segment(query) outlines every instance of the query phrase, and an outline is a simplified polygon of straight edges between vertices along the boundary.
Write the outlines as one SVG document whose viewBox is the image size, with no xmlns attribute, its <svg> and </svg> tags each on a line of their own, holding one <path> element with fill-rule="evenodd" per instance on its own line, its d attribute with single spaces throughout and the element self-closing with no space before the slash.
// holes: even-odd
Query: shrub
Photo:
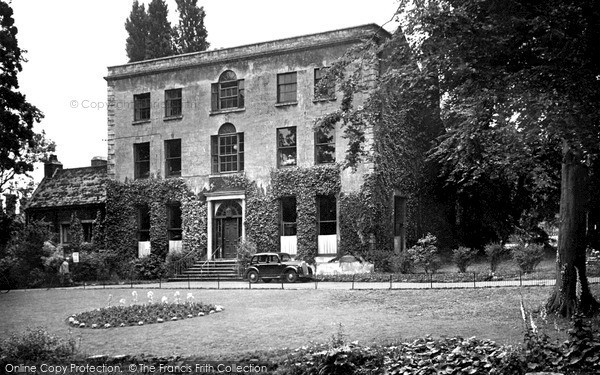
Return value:
<svg viewBox="0 0 600 375">
<path fill-rule="evenodd" d="M 538 244 L 529 244 L 525 245 L 519 242 L 512 250 L 513 259 L 519 267 L 524 273 L 529 273 L 534 271 L 534 270 L 541 261 L 544 255 L 543 246 Z"/>
<path fill-rule="evenodd" d="M 437 238 L 429 233 L 426 236 L 418 240 L 416 245 L 410 248 L 408 252 L 412 259 L 415 266 L 422 267 L 426 273 L 434 273 L 440 266 L 440 260 L 438 254 L 438 250 L 436 246 Z"/>
<path fill-rule="evenodd" d="M 97 280 L 107 280 L 110 278 L 110 274 L 106 259 L 105 252 L 81 251 L 79 258 L 79 263 L 74 263 L 71 267 L 72 279 L 79 282 Z"/>
<path fill-rule="evenodd" d="M 161 278 L 167 275 L 167 271 L 165 261 L 155 254 L 151 254 L 143 258 L 133 260 L 132 263 L 134 272 L 134 276 L 136 279 L 147 280 L 153 280 Z"/>
<path fill-rule="evenodd" d="M 170 252 L 166 257 L 165 265 L 167 270 L 167 274 L 169 277 L 173 276 L 177 272 L 178 262 L 182 260 L 182 259 L 186 259 L 186 263 L 192 264 L 199 259 L 199 255 L 196 251 L 190 250 L 182 250 L 184 251 Z"/>
<path fill-rule="evenodd" d="M 73 338 L 65 339 L 49 334 L 44 327 L 34 328 L 27 328 L 25 334 L 15 334 L 0 341 L 0 362 L 2 369 L 6 363 L 22 363 L 30 361 L 60 361 L 71 357 L 75 354 L 76 348 L 75 340 Z"/>
<path fill-rule="evenodd" d="M 468 267 L 472 262 L 477 253 L 477 250 L 471 248 L 463 247 L 462 246 L 457 249 L 453 249 L 453 260 L 456 265 L 461 273 L 465 273 Z"/>
<path fill-rule="evenodd" d="M 238 244 L 236 249 L 237 253 L 237 262 L 236 266 L 239 274 L 241 275 L 250 261 L 253 255 L 256 254 L 257 250 L 256 244 L 254 242 L 246 240 L 241 240 Z"/>
<path fill-rule="evenodd" d="M 390 260 L 392 271 L 396 273 L 403 273 L 401 274 L 413 273 L 414 269 L 413 258 L 406 252 L 402 252 L 401 254 L 391 257 Z"/>
<path fill-rule="evenodd" d="M 490 272 L 496 272 L 497 268 L 501 261 L 506 255 L 506 251 L 504 247 L 499 243 L 491 243 L 485 246 L 485 253 L 490 263 Z"/>
</svg>

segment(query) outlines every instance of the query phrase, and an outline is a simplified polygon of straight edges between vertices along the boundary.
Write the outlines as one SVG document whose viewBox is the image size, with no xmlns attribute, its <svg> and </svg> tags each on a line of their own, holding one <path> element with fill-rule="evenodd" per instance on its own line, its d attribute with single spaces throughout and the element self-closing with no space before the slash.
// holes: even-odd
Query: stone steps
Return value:
<svg viewBox="0 0 600 375">
<path fill-rule="evenodd" d="M 236 260 L 213 260 L 209 261 L 199 261 L 181 273 L 174 276 L 169 281 L 185 281 L 189 280 L 191 281 L 214 280 L 238 280 L 242 279 L 237 271 L 236 264 L 237 264 Z"/>
</svg>

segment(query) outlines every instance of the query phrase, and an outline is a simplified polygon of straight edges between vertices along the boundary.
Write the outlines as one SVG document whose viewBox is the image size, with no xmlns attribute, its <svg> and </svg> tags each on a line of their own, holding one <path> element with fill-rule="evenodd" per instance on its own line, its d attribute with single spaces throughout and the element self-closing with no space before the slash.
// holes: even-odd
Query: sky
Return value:
<svg viewBox="0 0 600 375">
<path fill-rule="evenodd" d="M 16 25 L 19 31 L 17 36 L 20 48 L 26 50 L 26 62 L 19 76 L 20 91 L 25 94 L 29 102 L 37 106 L 46 116 L 36 127 L 37 131 L 43 130 L 57 145 L 56 155 L 66 168 L 89 166 L 92 157 L 107 155 L 107 115 L 106 111 L 107 91 L 106 81 L 107 67 L 128 63 L 125 48 L 126 33 L 124 23 L 131 10 L 132 0 L 13 0 L 11 4 Z M 391 20 L 398 5 L 396 0 L 304 0 L 300 1 L 268 0 L 199 0 L 198 5 L 204 7 L 206 13 L 205 24 L 211 49 L 224 48 L 372 23 L 383 25 L 392 32 L 398 24 Z M 177 23 L 175 0 L 167 0 L 172 26 Z M 33 177 L 39 182 L 44 175 L 39 165 Z M 147 5 L 151 0 L 140 0 Z"/>
</svg>

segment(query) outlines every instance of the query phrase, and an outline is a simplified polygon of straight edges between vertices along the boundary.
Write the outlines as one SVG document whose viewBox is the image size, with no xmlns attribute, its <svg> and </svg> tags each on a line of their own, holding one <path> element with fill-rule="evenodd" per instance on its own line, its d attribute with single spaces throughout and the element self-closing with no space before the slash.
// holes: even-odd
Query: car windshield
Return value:
<svg viewBox="0 0 600 375">
<path fill-rule="evenodd" d="M 289 261 L 291 260 L 291 258 L 289 254 L 282 253 L 284 254 L 280 254 L 280 257 L 282 262 Z"/>
</svg>

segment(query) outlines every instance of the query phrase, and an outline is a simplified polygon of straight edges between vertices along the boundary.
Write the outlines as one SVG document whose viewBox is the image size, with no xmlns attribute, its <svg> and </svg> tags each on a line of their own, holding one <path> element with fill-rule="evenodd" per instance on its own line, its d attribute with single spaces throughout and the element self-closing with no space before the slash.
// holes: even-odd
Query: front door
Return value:
<svg viewBox="0 0 600 375">
<path fill-rule="evenodd" d="M 223 258 L 230 259 L 237 257 L 236 245 L 237 246 L 239 238 L 238 218 L 228 218 L 223 220 Z"/>
</svg>

